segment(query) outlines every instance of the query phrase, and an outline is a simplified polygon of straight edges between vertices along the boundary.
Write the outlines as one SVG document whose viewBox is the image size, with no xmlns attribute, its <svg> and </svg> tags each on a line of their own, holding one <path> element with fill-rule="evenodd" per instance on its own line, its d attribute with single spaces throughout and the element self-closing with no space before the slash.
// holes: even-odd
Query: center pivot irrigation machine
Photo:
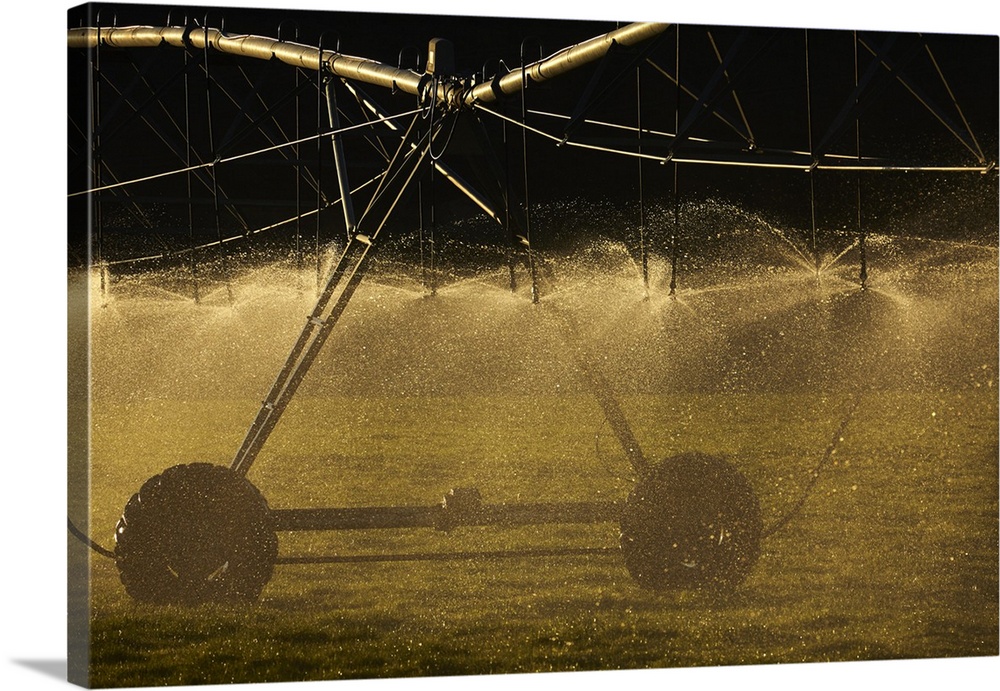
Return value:
<svg viewBox="0 0 1000 691">
<path fill-rule="evenodd" d="M 992 171 L 994 163 L 986 157 L 955 101 L 945 107 L 907 76 L 906 65 L 920 55 L 935 60 L 928 40 L 918 35 L 853 36 L 853 77 L 836 113 L 814 139 L 810 112 L 807 144 L 799 149 L 759 142 L 738 97 L 742 69 L 772 45 L 775 33 L 759 29 L 733 30 L 728 47 L 709 36 L 716 63 L 700 86 L 682 78 L 681 27 L 667 23 L 633 22 L 541 58 L 536 40 L 520 43 L 520 64 L 512 67 L 497 59 L 478 72 L 459 70 L 459 56 L 447 39 L 434 38 L 414 68 L 390 64 L 340 53 L 339 38 L 324 35 L 316 46 L 299 43 L 284 24 L 275 37 L 230 34 L 204 20 L 168 18 L 165 26 L 118 26 L 114 18 L 99 15 L 94 25 L 69 28 L 69 49 L 85 56 L 91 70 L 90 157 L 88 189 L 71 190 L 70 197 L 89 200 L 93 263 L 103 279 L 115 264 L 104 259 L 102 210 L 111 198 L 138 181 L 178 175 L 210 189 L 216 220 L 233 209 L 221 191 L 219 171 L 231 162 L 268 150 L 295 150 L 289 160 L 299 180 L 316 188 L 315 208 L 297 211 L 288 228 L 339 205 L 346 232 L 339 257 L 319 283 L 316 303 L 228 466 L 200 463 L 176 465 L 148 480 L 129 500 L 116 527 L 113 555 L 125 590 L 137 600 L 161 603 L 256 600 L 280 563 L 295 563 L 294 556 L 279 556 L 277 535 L 292 531 L 408 529 L 452 530 L 460 527 L 609 522 L 620 526 L 620 548 L 529 549 L 506 552 L 330 556 L 326 562 L 516 556 L 523 558 L 618 551 L 633 579 L 648 589 L 735 588 L 752 572 L 766 537 L 783 526 L 807 497 L 771 526 L 764 526 L 759 498 L 744 475 L 724 458 L 691 450 L 656 462 L 648 458 L 598 361 L 578 347 L 576 369 L 599 404 L 637 479 L 627 497 L 616 501 L 490 504 L 474 488 L 455 488 L 434 505 L 273 509 L 246 476 L 355 294 L 377 250 L 391 232 L 390 218 L 422 183 L 449 184 L 489 217 L 509 240 L 511 289 L 516 289 L 515 260 L 527 267 L 531 302 L 545 302 L 533 238 L 527 146 L 523 144 L 524 179 L 513 184 L 507 162 L 507 127 L 557 147 L 628 157 L 638 162 L 640 206 L 643 165 L 661 165 L 674 179 L 674 226 L 670 234 L 670 295 L 676 291 L 678 246 L 676 178 L 678 166 L 734 166 L 798 172 L 839 171 L 858 178 L 877 170 Z M 141 72 L 128 84 L 115 84 L 107 65 L 122 53 L 140 49 L 180 52 L 186 61 L 172 82 L 197 75 L 207 77 L 205 117 L 219 117 L 224 90 L 211 79 L 217 64 L 252 60 L 288 65 L 296 74 L 295 88 L 267 106 L 241 108 L 231 123 L 229 144 L 240 141 L 242 131 L 259 132 L 306 93 L 316 104 L 316 132 L 285 132 L 286 139 L 249 153 L 211 143 L 210 155 L 192 156 L 193 146 L 182 143 L 182 169 L 113 176 L 114 116 L 140 121 L 151 107 L 138 96 Z M 898 162 L 861 156 L 858 119 L 890 84 L 900 85 L 972 155 L 956 165 Z M 622 84 L 631 86 L 640 67 L 661 77 L 660 91 L 675 101 L 672 128 L 644 122 L 619 93 Z M 344 139 L 377 131 L 396 140 L 367 184 L 352 187 Z M 470 180 L 447 158 L 463 154 L 448 148 L 460 117 L 477 135 L 478 181 Z M 525 94 L 535 89 L 559 87 L 573 83 L 568 115 L 530 111 Z M 829 458 L 856 409 L 856 396 L 811 475 L 813 481 Z M 868 281 L 864 229 L 859 227 L 850 241 L 859 254 L 858 290 Z M 366 120 L 344 124 L 337 99 L 349 94 Z M 410 106 L 394 114 L 365 92 L 375 87 Z M 617 100 L 623 119 L 615 124 L 596 119 L 595 108 Z M 696 136 L 706 122 L 738 136 L 733 143 Z M 646 292 L 650 292 L 647 240 L 640 236 L 639 265 Z M 336 195 L 325 196 L 322 183 L 324 160 L 335 172 Z M 486 133 L 485 121 L 504 125 L 503 143 L 497 146 Z M 315 146 L 315 170 L 304 170 L 300 148 Z M 801 32 L 807 93 L 809 32 Z M 220 232 L 209 245 L 224 249 L 231 241 Z M 587 128 L 613 133 L 598 140 L 582 134 Z M 194 256 L 194 247 L 174 251 L 177 257 Z M 564 319 L 562 326 L 571 339 L 575 329 Z M 849 154 L 836 151 L 846 138 Z"/>
</svg>

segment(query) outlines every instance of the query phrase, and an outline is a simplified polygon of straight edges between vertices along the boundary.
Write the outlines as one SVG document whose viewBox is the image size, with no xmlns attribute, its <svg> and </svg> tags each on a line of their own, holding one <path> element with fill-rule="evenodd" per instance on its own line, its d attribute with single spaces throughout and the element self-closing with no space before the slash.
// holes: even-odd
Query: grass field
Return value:
<svg viewBox="0 0 1000 691">
<path fill-rule="evenodd" d="M 648 459 L 694 449 L 725 456 L 752 482 L 768 526 L 776 523 L 798 500 L 855 395 L 861 401 L 799 515 L 764 541 L 763 555 L 748 579 L 734 594 L 649 593 L 637 587 L 616 556 L 279 566 L 256 606 L 153 607 L 127 598 L 112 561 L 94 554 L 91 571 L 92 682 L 96 687 L 994 655 L 998 653 L 998 446 L 996 253 L 955 254 L 936 263 L 924 255 L 885 273 L 863 297 L 846 278 L 831 275 L 822 287 L 782 270 L 770 277 L 768 292 L 705 281 L 682 291 L 677 301 L 640 300 L 624 268 L 603 285 L 581 282 L 551 298 L 557 309 L 572 310 L 581 339 L 611 380 Z M 575 376 L 564 338 L 522 298 L 477 281 L 444 287 L 432 301 L 388 283 L 364 287 L 249 475 L 274 508 L 434 504 L 452 487 L 477 486 L 487 502 L 623 499 L 635 479 L 596 402 Z M 239 285 L 234 305 L 217 296 L 199 305 L 143 285 L 120 285 L 95 306 L 90 521 L 95 538 L 106 546 L 123 505 L 145 479 L 178 462 L 230 462 L 312 299 L 276 270 L 259 272 Z M 346 555 L 617 544 L 617 525 L 491 529 L 354 531 L 280 535 L 281 555 Z"/>
</svg>

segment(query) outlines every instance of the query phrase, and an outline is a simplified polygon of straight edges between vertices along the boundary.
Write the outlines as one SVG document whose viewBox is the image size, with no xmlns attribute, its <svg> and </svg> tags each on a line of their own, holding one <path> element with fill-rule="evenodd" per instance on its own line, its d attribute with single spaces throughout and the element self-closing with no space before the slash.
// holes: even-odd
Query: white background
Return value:
<svg viewBox="0 0 1000 691">
<path fill-rule="evenodd" d="M 0 383 L 4 458 L 0 459 L 3 514 L 3 589 L 0 594 L 3 648 L 0 654 L 0 688 L 16 691 L 65 688 L 65 523 L 65 276 L 65 50 L 66 4 L 44 0 L 13 0 L 0 13 L 3 41 L 0 159 L 4 192 L 0 274 L 3 278 L 2 376 Z M 601 7 L 595 0 L 509 0 L 487 3 L 452 0 L 432 0 L 406 5 L 400 0 L 258 2 L 217 0 L 213 5 L 414 12 L 719 24 L 999 34 L 995 0 L 950 0 L 946 2 L 881 2 L 858 0 L 789 3 L 772 0 L 671 3 L 642 0 L 615 0 Z M 271 690 L 377 689 L 460 689 L 472 684 L 478 689 L 539 689 L 560 685 L 589 689 L 618 684 L 636 688 L 807 688 L 811 691 L 850 688 L 946 689 L 991 687 L 1000 676 L 1000 657 L 951 660 L 797 665 L 437 679 L 310 683 L 306 686 L 250 684 L 235 688 Z"/>
</svg>

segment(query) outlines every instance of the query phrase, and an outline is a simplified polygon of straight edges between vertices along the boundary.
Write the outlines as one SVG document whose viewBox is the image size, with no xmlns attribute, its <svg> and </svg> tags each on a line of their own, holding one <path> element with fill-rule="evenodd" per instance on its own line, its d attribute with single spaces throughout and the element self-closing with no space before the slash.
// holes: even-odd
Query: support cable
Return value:
<svg viewBox="0 0 1000 691">
<path fill-rule="evenodd" d="M 643 162 L 641 158 L 637 158 L 638 190 L 639 233 L 641 269 L 645 301 L 649 299 L 649 283 L 648 258 L 645 234 L 645 215 L 643 191 Z M 642 102 L 641 73 L 640 66 L 636 65 L 636 99 L 637 121 L 637 150 L 641 157 L 642 151 Z"/>
<path fill-rule="evenodd" d="M 498 213 L 487 199 L 464 180 L 449 166 L 441 161 L 434 161 L 433 164 L 436 170 L 440 174 L 460 192 L 467 197 L 499 225 L 504 225 Z M 364 107 L 380 117 L 385 117 L 385 112 L 361 91 L 349 82 L 344 81 L 345 85 L 355 96 Z M 384 121 L 388 128 L 398 135 L 402 134 L 399 128 L 391 121 Z M 481 120 L 477 119 L 477 123 L 481 125 Z M 390 156 L 385 156 L 386 163 Z M 501 173 L 497 173 L 498 180 Z"/>
<path fill-rule="evenodd" d="M 402 163 L 409 159 L 413 154 L 419 150 L 419 145 L 411 145 L 408 151 L 401 146 L 389 162 L 385 173 L 381 177 L 377 188 L 370 199 L 366 208 L 358 220 L 359 227 L 383 198 L 384 194 L 391 194 L 392 189 L 396 182 L 399 175 L 403 174 L 404 167 Z M 403 144 L 407 142 L 411 133 L 416 130 L 415 121 L 419 118 L 414 118 L 414 122 L 404 137 Z M 430 141 L 438 134 L 430 129 L 426 134 L 420 136 Z M 422 157 L 427 152 L 419 152 Z"/>
<path fill-rule="evenodd" d="M 582 123 L 610 129 L 622 130 L 631 134 L 639 132 L 639 128 L 629 125 L 588 118 L 581 121 Z M 565 120 L 572 118 L 568 115 L 535 109 L 528 109 L 528 114 Z M 655 136 L 670 139 L 674 137 L 674 133 L 653 129 L 647 126 L 640 131 L 645 136 Z M 704 138 L 688 137 L 687 140 L 708 144 L 718 143 Z M 649 156 L 645 158 L 663 161 L 662 157 Z M 629 152 L 611 149 L 615 153 L 629 153 Z M 564 138 L 557 138 L 559 142 L 564 142 Z M 788 151 L 787 153 L 806 153 L 800 152 Z M 566 139 L 565 142 L 571 144 L 570 140 Z"/>
<path fill-rule="evenodd" d="M 679 165 L 676 160 L 672 161 L 673 171 L 673 228 L 671 242 L 671 271 L 668 295 L 673 298 L 676 294 L 676 277 L 677 271 L 679 224 L 679 200 L 678 189 Z M 681 90 L 680 85 L 680 27 L 679 23 L 676 27 L 675 40 L 675 73 L 677 77 L 675 85 L 675 114 L 674 121 L 675 137 L 679 132 L 679 121 Z"/>
<path fill-rule="evenodd" d="M 526 132 L 531 132 L 554 142 L 559 146 L 567 146 L 625 156 L 638 157 L 649 160 L 654 160 L 660 163 L 666 163 L 670 158 L 648 154 L 640 155 L 633 151 L 622 150 L 609 147 L 570 140 L 549 133 L 532 126 L 520 120 L 504 115 L 481 104 L 474 104 L 476 109 L 489 114 L 499 119 L 516 125 Z M 800 168 L 803 166 L 789 166 L 788 167 Z"/>
<path fill-rule="evenodd" d="M 137 116 L 172 154 L 182 161 L 187 161 L 187 152 L 180 152 L 180 145 L 175 141 L 170 140 L 161 129 L 156 127 L 146 114 L 142 112 L 145 108 L 145 104 L 135 105 L 121 89 L 111 82 L 107 82 L 108 86 L 113 89 L 121 101 L 132 107 Z M 177 135 L 183 138 L 185 133 L 174 117 L 166 108 L 160 100 L 152 98 L 149 100 L 156 100 L 165 118 L 173 127 Z M 228 206 L 227 210 L 243 228 L 249 227 L 246 221 L 232 206 Z M 213 182 L 204 180 L 200 175 L 199 180 L 210 193 Z M 193 171 L 201 167 L 209 167 L 211 163 L 205 165 L 189 167 Z M 153 88 L 143 79 L 143 83 L 153 92 Z M 104 186 L 106 188 L 121 185 Z M 206 79 L 210 78 L 206 71 Z"/>
<path fill-rule="evenodd" d="M 647 63 L 681 90 L 687 97 L 697 100 L 697 95 L 691 90 L 682 84 L 677 76 L 672 75 L 666 70 L 651 59 L 647 59 Z M 743 131 L 728 117 L 724 114 L 719 112 L 717 108 L 713 106 L 712 115 L 723 123 L 747 143 L 748 147 L 753 142 L 748 138 L 747 133 Z"/>
<path fill-rule="evenodd" d="M 621 149 L 565 139 L 522 122 L 479 104 L 473 104 L 476 109 L 554 142 L 558 146 L 565 146 L 629 157 L 638 157 L 664 164 L 671 162 L 679 163 L 807 171 L 811 169 L 848 172 L 865 171 L 936 172 L 975 172 L 984 173 L 991 169 L 990 165 L 969 166 L 965 165 L 897 165 L 877 162 L 878 159 L 861 159 L 865 164 L 817 164 L 811 160 L 810 151 L 779 150 L 768 148 L 767 152 L 801 159 L 801 162 L 762 161 L 749 159 L 731 160 L 715 158 L 699 158 L 689 155 L 660 156 Z M 824 154 L 825 158 L 857 161 L 857 155 Z M 565 119 L 569 116 L 529 110 L 533 114 Z M 634 132 L 634 127 L 604 123 L 596 123 Z M 707 144 L 715 143 L 708 140 L 701 140 L 691 137 L 685 137 L 685 141 L 703 141 Z M 755 153 L 755 158 L 761 154 Z"/>
<path fill-rule="evenodd" d="M 246 83 L 249 93 L 247 98 L 239 106 L 239 113 L 245 116 L 251 122 L 240 131 L 236 131 L 238 118 L 234 120 L 219 146 L 220 152 L 225 151 L 250 133 L 255 132 L 273 142 L 273 138 L 265 132 L 263 126 L 268 120 L 273 127 L 279 141 L 289 139 L 282 125 L 276 117 L 274 113 L 290 100 L 296 99 L 300 91 L 311 86 L 304 84 L 296 85 L 292 90 L 286 93 L 270 106 L 264 99 L 260 92 L 260 81 L 252 80 L 244 67 L 240 65 L 237 70 Z M 256 96 L 256 101 L 263 112 L 255 118 L 251 118 L 248 100 L 252 96 Z M 282 156 L 287 159 L 287 153 L 281 152 Z"/>
<path fill-rule="evenodd" d="M 127 63 L 135 73 L 132 82 L 123 89 L 113 86 L 118 98 L 117 103 L 106 113 L 109 124 L 121 107 L 128 105 L 132 111 L 118 120 L 113 127 L 106 131 L 103 126 L 97 131 L 108 140 L 114 139 L 136 119 L 147 122 L 145 112 L 155 103 L 164 117 L 174 128 L 178 134 L 182 134 L 182 129 L 175 120 L 172 113 L 163 105 L 162 96 L 167 93 L 177 78 L 188 74 L 189 67 L 187 63 L 178 72 L 167 77 L 160 82 L 158 88 L 154 88 L 145 76 L 147 71 L 157 58 L 154 54 L 143 67 L 139 67 L 133 59 L 131 54 L 126 53 Z M 135 102 L 130 95 L 137 91 L 136 84 L 141 84 L 150 92 L 141 102 L 137 95 Z"/>
<path fill-rule="evenodd" d="M 369 112 L 374 115 L 380 122 L 385 115 L 358 86 L 345 79 L 339 80 L 354 98 L 363 119 L 367 122 L 371 122 Z M 377 135 L 373 139 L 365 135 L 365 139 L 384 161 L 388 162 L 392 157 Z M 398 127 L 390 121 L 385 122 L 393 131 L 398 131 Z M 342 110 L 341 114 L 349 123 L 351 118 Z"/>
</svg>

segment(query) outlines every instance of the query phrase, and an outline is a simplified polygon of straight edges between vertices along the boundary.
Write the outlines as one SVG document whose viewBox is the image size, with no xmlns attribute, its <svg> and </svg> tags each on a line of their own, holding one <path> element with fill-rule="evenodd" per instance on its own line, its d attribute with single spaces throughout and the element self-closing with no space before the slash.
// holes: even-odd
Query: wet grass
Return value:
<svg viewBox="0 0 1000 691">
<path fill-rule="evenodd" d="M 997 398 L 993 388 L 867 394 L 799 516 L 765 541 L 763 555 L 745 585 L 725 596 L 694 592 L 650 593 L 637 588 L 615 555 L 540 559 L 279 566 L 255 607 L 154 607 L 133 602 L 123 593 L 112 562 L 95 556 L 92 572 L 92 683 L 98 687 L 552 671 L 991 655 L 998 654 Z M 631 473 L 591 398 L 574 394 L 530 397 L 302 398 L 289 413 L 249 476 L 275 507 L 435 503 L 450 487 L 477 485 L 487 502 L 623 498 L 631 484 Z M 798 498 L 845 410 L 848 393 L 630 396 L 622 400 L 651 459 L 694 448 L 727 455 L 755 485 L 769 526 Z M 92 523 L 99 541 L 106 544 L 120 508 L 145 478 L 174 463 L 200 459 L 225 463 L 255 405 L 251 400 L 100 402 L 95 407 Z M 356 554 L 562 545 L 613 546 L 617 537 L 615 525 L 487 530 L 350 532 L 281 536 L 282 554 Z"/>
<path fill-rule="evenodd" d="M 280 565 L 254 607 L 154 607 L 134 602 L 125 595 L 112 561 L 94 555 L 91 572 L 92 685 L 102 687 L 975 656 L 998 654 L 998 498 L 997 295 L 995 250 L 979 249 L 976 262 L 884 271 L 865 294 L 848 279 L 781 271 L 778 291 L 729 279 L 720 287 L 698 274 L 677 299 L 641 299 L 628 266 L 607 280 L 570 282 L 538 306 L 482 281 L 444 286 L 435 300 L 378 284 L 364 285 L 248 475 L 274 508 L 432 505 L 453 487 L 476 487 L 490 503 L 624 499 L 636 478 L 597 402 L 587 393 L 554 313 L 575 315 L 581 341 L 593 350 L 649 460 L 691 450 L 724 455 L 748 478 L 760 499 L 765 526 L 775 526 L 798 502 L 858 391 L 861 401 L 799 513 L 764 542 L 762 555 L 746 582 L 733 593 L 647 592 L 637 587 L 615 553 L 557 558 Z M 175 464 L 204 461 L 228 465 L 313 301 L 284 276 L 265 272 L 236 286 L 237 302 L 165 300 L 112 291 L 93 315 L 90 533 L 107 546 L 123 506 L 146 479 Z M 487 529 L 353 531 L 280 535 L 281 555 L 375 555 L 417 552 L 616 546 L 615 524 Z"/>
</svg>

